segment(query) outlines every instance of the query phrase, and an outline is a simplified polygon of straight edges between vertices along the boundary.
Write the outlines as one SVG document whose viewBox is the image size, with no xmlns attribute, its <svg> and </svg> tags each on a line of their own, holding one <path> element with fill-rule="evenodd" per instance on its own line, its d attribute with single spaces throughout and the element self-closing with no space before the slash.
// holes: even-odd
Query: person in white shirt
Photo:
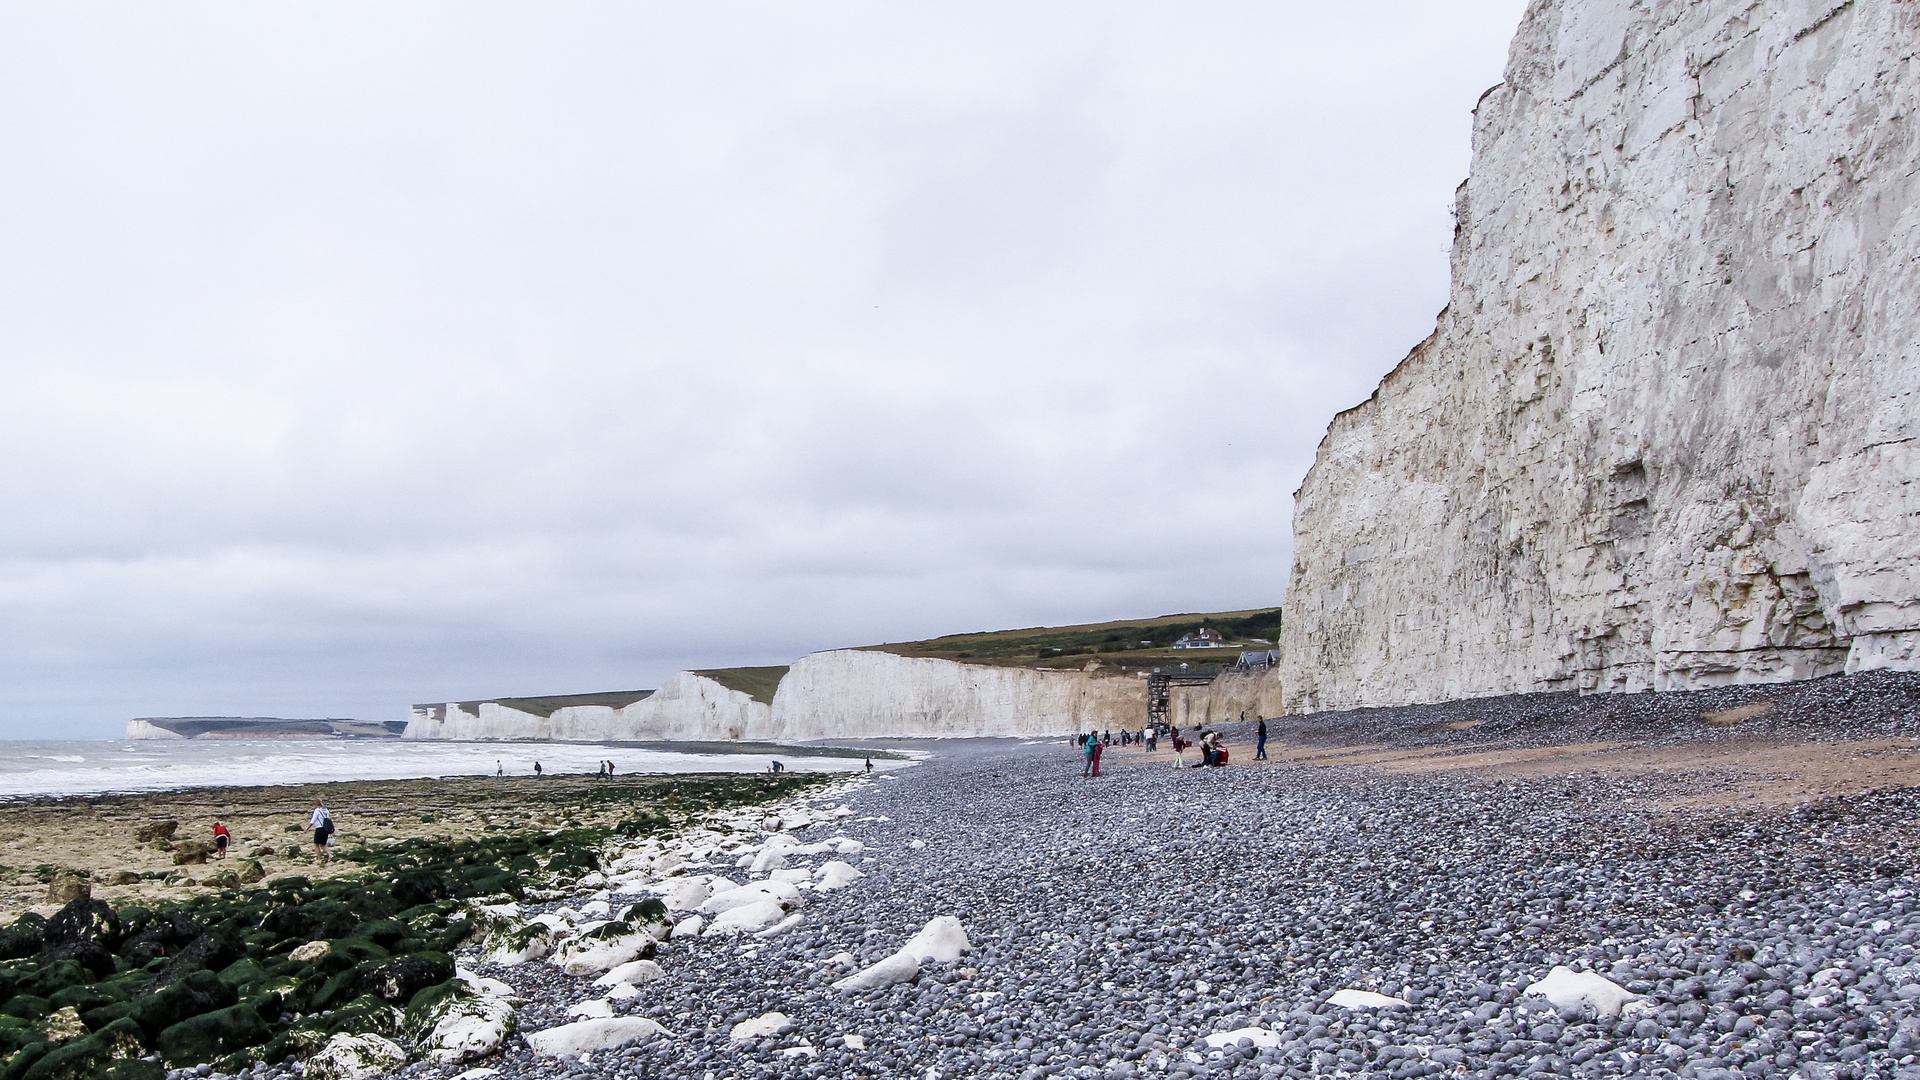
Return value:
<svg viewBox="0 0 1920 1080">
<path fill-rule="evenodd" d="M 317 857 L 324 861 L 328 858 L 327 845 L 334 828 L 330 814 L 319 799 L 315 801 L 309 824 L 313 831 L 313 839 Z"/>
</svg>

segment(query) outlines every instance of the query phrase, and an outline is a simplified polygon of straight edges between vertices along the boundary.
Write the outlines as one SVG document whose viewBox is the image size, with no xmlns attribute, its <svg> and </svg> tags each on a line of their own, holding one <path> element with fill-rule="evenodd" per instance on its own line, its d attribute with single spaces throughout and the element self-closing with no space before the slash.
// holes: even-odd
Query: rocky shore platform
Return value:
<svg viewBox="0 0 1920 1080">
<path fill-rule="evenodd" d="M 1093 780 L 1066 741 L 943 741 L 915 768 L 808 791 L 689 828 L 610 841 L 597 871 L 543 881 L 516 902 L 469 905 L 474 933 L 449 949 L 472 1038 L 448 1038 L 447 990 L 397 1003 L 365 1047 L 280 1043 L 257 1064 L 243 1051 L 197 1073 L 436 1078 L 1018 1077 L 1607 1076 L 1886 1078 L 1920 1077 L 1920 804 L 1911 785 L 1920 751 L 1920 678 L 1870 673 L 1792 686 L 1611 698 L 1542 695 L 1273 721 L 1264 762 L 1244 727 L 1228 730 L 1232 765 L 1175 771 L 1169 751 L 1114 747 Z"/>
</svg>

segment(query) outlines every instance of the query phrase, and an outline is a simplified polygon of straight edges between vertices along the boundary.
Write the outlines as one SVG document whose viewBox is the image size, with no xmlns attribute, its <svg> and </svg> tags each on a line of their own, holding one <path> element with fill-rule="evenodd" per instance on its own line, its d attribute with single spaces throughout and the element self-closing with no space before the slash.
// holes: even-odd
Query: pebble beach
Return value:
<svg viewBox="0 0 1920 1080">
<path fill-rule="evenodd" d="M 512 1010 L 511 1029 L 484 1055 L 433 1054 L 393 1037 L 407 1058 L 379 1071 L 416 1078 L 649 1077 L 1611 1076 L 1881 1078 L 1920 1076 L 1920 809 L 1905 783 L 1845 791 L 1849 760 L 1867 772 L 1920 753 L 1920 679 L 1873 674 L 1805 683 L 1790 701 L 1750 689 L 1613 699 L 1613 728 L 1599 741 L 1555 710 L 1595 723 L 1591 699 L 1512 698 L 1434 707 L 1406 716 L 1341 714 L 1274 722 L 1268 761 L 1252 761 L 1251 730 L 1229 725 L 1230 766 L 1174 771 L 1169 752 L 1115 746 L 1092 781 L 1066 739 L 945 741 L 918 765 L 879 777 L 841 780 L 695 828 L 613 845 L 604 874 L 530 893 L 501 923 L 553 927 L 551 949 L 513 949 L 503 928 L 455 953 L 462 980 Z M 645 949 L 566 969 L 598 927 L 657 923 Z M 1782 748 L 1809 763 L 1833 790 L 1799 799 L 1744 796 L 1780 790 Z M 774 905 L 735 932 L 716 932 L 736 886 Z M 228 1065 L 261 1077 L 316 1073 L 312 1059 Z M 1635 765 L 1649 754 L 1686 763 L 1666 770 Z M 1348 758 L 1392 751 L 1397 765 Z"/>
</svg>

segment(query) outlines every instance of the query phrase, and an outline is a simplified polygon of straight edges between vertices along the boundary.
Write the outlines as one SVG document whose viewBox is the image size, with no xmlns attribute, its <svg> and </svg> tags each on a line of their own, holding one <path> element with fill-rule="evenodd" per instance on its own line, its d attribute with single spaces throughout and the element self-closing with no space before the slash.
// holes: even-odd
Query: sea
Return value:
<svg viewBox="0 0 1920 1080">
<path fill-rule="evenodd" d="M 812 755 L 798 747 L 792 755 L 760 752 L 692 752 L 636 747 L 631 744 L 462 742 L 367 739 L 198 739 L 194 740 L 0 740 L 0 801 L 49 796 L 79 796 L 221 786 L 257 786 L 339 781 L 496 775 L 531 776 L 536 760 L 546 774 L 595 773 L 601 760 L 612 760 L 617 773 L 765 772 L 776 758 L 795 772 L 852 771 L 865 768 L 862 758 Z M 898 767 L 903 761 L 875 759 L 875 769 Z"/>
</svg>

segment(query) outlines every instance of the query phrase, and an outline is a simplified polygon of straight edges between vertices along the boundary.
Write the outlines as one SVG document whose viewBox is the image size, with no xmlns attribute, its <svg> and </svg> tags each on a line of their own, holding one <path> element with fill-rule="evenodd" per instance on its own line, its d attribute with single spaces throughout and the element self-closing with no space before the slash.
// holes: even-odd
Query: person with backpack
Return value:
<svg viewBox="0 0 1920 1080">
<path fill-rule="evenodd" d="M 328 846 L 335 827 L 329 812 L 320 799 L 316 799 L 309 823 L 313 831 L 313 841 L 317 857 L 324 862 L 329 858 Z"/>
</svg>

